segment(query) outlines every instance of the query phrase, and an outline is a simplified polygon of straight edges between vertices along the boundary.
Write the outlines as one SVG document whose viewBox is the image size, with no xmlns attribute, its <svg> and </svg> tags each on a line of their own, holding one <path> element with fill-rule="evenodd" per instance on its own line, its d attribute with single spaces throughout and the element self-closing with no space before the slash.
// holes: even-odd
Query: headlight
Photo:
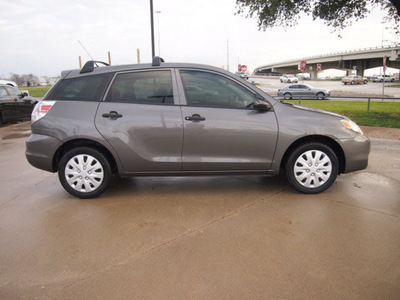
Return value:
<svg viewBox="0 0 400 300">
<path fill-rule="evenodd" d="M 341 122 L 344 127 L 358 133 L 363 134 L 363 133 L 359 126 L 354 122 L 348 119 L 342 119 Z"/>
</svg>

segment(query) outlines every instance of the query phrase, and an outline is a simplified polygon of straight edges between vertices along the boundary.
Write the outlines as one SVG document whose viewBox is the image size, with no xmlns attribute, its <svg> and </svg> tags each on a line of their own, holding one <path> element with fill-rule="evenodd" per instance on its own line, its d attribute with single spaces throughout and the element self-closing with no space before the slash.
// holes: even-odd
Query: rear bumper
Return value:
<svg viewBox="0 0 400 300">
<path fill-rule="evenodd" d="M 56 171 L 53 165 L 53 159 L 54 155 L 57 150 L 61 145 L 61 141 L 53 137 L 42 135 L 37 134 L 33 134 L 26 140 L 26 150 L 25 154 L 28 161 L 31 165 L 37 168 L 47 171 L 52 172 Z"/>
</svg>

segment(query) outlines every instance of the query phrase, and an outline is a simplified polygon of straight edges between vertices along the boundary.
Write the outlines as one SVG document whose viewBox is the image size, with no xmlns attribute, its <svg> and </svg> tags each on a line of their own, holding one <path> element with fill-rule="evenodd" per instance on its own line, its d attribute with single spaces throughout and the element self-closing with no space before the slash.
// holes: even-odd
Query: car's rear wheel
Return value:
<svg viewBox="0 0 400 300">
<path fill-rule="evenodd" d="M 285 93 L 284 95 L 284 99 L 287 100 L 288 100 L 292 99 L 292 95 L 289 93 Z"/>
<path fill-rule="evenodd" d="M 368 82 L 368 80 L 364 80 L 364 84 L 367 84 Z"/>
<path fill-rule="evenodd" d="M 324 144 L 316 142 L 309 142 L 301 145 L 294 149 L 289 156 L 285 168 L 286 177 L 289 184 L 298 191 L 303 193 L 312 194 L 323 192 L 331 186 L 336 180 L 338 173 L 338 160 L 336 155 L 331 148 Z"/>
<path fill-rule="evenodd" d="M 61 159 L 59 165 L 59 180 L 66 191 L 72 195 L 79 198 L 93 198 L 97 197 L 105 191 L 111 181 L 112 175 L 112 170 L 109 161 L 103 153 L 95 149 L 88 147 L 77 147 L 67 152 Z"/>
<path fill-rule="evenodd" d="M 354 85 L 355 83 L 355 81 L 351 81 L 351 85 Z"/>
<path fill-rule="evenodd" d="M 318 92 L 316 96 L 318 100 L 322 100 L 325 99 L 325 94 L 320 92 L 319 94 Z"/>
</svg>

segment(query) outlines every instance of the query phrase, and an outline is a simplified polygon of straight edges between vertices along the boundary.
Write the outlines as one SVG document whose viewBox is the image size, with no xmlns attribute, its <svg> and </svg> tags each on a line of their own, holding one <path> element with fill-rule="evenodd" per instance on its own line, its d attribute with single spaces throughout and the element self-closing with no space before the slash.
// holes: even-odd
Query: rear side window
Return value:
<svg viewBox="0 0 400 300">
<path fill-rule="evenodd" d="M 102 97 L 113 74 L 109 73 L 107 74 L 103 74 L 67 79 L 61 80 L 49 93 L 45 99 L 58 100 L 68 100 L 91 101 L 100 101 Z"/>
<path fill-rule="evenodd" d="M 163 70 L 159 71 L 147 71 L 137 72 L 118 74 L 113 82 L 111 87 L 106 97 L 106 101 L 115 102 L 131 103 L 150 104 L 156 104 L 160 105 L 167 104 L 174 104 L 173 91 L 171 73 L 169 70 Z"/>
</svg>

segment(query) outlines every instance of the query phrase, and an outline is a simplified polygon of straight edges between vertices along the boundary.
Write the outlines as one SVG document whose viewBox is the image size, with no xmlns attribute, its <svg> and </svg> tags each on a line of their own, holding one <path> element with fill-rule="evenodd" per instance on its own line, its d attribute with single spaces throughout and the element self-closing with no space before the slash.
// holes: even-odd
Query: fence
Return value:
<svg viewBox="0 0 400 300">
<path fill-rule="evenodd" d="M 384 100 L 391 100 L 391 102 L 392 102 L 400 100 L 400 98 L 379 97 L 373 97 L 369 96 L 359 97 L 360 96 L 354 97 L 334 96 L 330 96 L 329 99 L 325 99 L 327 100 L 334 99 L 367 99 L 368 102 L 367 111 L 370 112 L 371 102 L 371 100 L 381 100 L 381 102 L 384 102 Z M 298 99 L 299 101 L 299 105 L 301 105 L 302 97 L 292 97 L 292 100 L 294 100 Z M 304 97 L 303 101 L 304 100 L 309 100 Z"/>
</svg>

